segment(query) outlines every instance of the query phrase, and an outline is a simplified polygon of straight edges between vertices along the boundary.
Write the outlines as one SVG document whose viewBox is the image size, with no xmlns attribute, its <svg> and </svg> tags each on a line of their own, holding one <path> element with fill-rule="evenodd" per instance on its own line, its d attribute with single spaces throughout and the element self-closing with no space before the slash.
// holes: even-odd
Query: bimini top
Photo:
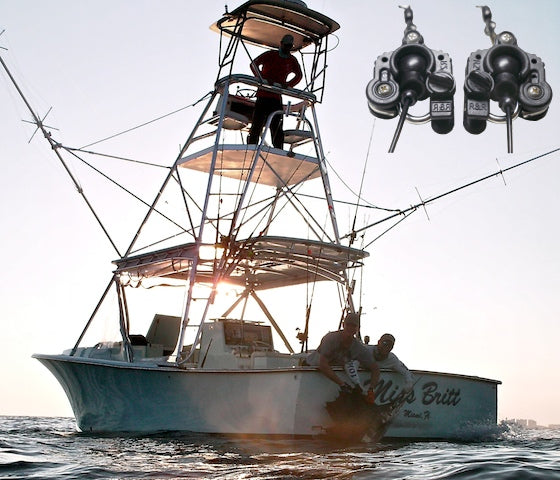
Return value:
<svg viewBox="0 0 560 480">
<path fill-rule="evenodd" d="M 291 0 L 250 0 L 231 12 L 227 13 L 211 27 L 212 30 L 232 36 L 238 36 L 248 42 L 262 46 L 276 48 L 285 34 L 291 34 L 294 38 L 294 50 L 299 50 L 311 44 L 335 31 L 339 28 L 339 24 L 325 15 L 307 8 L 304 2 Z"/>
<path fill-rule="evenodd" d="M 249 285 L 258 290 L 324 280 L 343 282 L 345 269 L 360 267 L 363 259 L 369 255 L 366 251 L 331 243 L 285 237 L 263 236 L 235 242 L 228 260 L 221 270 L 223 276 L 220 280 L 236 285 L 243 286 Z M 147 278 L 172 278 L 188 280 L 193 262 L 197 258 L 198 252 L 195 244 L 191 243 L 139 255 L 123 258 L 112 262 L 117 265 L 116 273 L 139 280 Z M 196 282 L 211 285 L 219 272 L 215 272 L 216 262 L 213 258 L 205 258 L 201 256 L 198 261 Z"/>
</svg>

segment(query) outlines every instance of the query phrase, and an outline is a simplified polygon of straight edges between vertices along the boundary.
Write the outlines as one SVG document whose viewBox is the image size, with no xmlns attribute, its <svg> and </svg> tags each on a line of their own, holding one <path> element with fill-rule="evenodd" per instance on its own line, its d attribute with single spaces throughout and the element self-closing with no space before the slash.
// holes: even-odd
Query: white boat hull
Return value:
<svg viewBox="0 0 560 480">
<path fill-rule="evenodd" d="M 35 355 L 56 377 L 67 394 L 80 430 L 90 432 L 136 432 L 181 431 L 242 435 L 314 436 L 323 434 L 332 423 L 325 409 L 325 403 L 335 399 L 339 388 L 315 369 L 298 367 L 281 369 L 243 370 L 186 369 L 103 360 L 78 358 L 66 355 Z M 497 420 L 497 381 L 467 376 L 430 372 L 412 371 L 418 380 L 404 405 L 386 433 L 387 437 L 424 438 L 463 438 L 478 431 L 495 427 Z M 390 372 L 382 372 L 381 380 L 376 389 L 378 403 L 385 403 L 395 398 L 399 391 L 399 376 Z"/>
</svg>

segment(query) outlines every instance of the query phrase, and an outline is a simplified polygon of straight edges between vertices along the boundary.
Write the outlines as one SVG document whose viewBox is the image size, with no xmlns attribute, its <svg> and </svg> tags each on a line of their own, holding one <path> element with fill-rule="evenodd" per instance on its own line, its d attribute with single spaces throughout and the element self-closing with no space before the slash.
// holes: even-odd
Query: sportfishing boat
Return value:
<svg viewBox="0 0 560 480">
<path fill-rule="evenodd" d="M 323 101 L 329 36 L 340 27 L 335 21 L 295 0 L 250 0 L 223 16 L 211 27 L 221 36 L 217 79 L 199 118 L 124 253 L 117 252 L 113 272 L 103 294 L 74 346 L 60 354 L 33 355 L 52 372 L 66 393 L 81 432 L 136 432 L 181 431 L 244 435 L 323 436 L 336 424 L 326 407 L 338 397 L 340 388 L 314 367 L 305 365 L 310 329 L 336 330 L 347 313 L 359 311 L 360 273 L 369 254 L 356 243 L 356 235 L 340 233 L 315 107 Z M 400 374 L 384 370 L 375 389 L 377 406 L 400 404 L 385 434 L 390 437 L 461 438 L 478 429 L 497 425 L 497 380 L 464 375 L 414 370 L 414 389 L 405 392 Z M 299 54 L 305 76 L 301 88 L 270 84 L 261 78 L 241 73 L 262 49 L 276 49 L 287 33 L 294 38 L 292 53 Z M 251 124 L 257 89 L 282 95 L 285 108 L 272 113 L 257 144 L 248 144 L 245 137 Z M 111 318 L 118 326 L 120 339 L 85 342 L 98 317 Z M 273 116 L 283 116 L 284 148 L 271 147 L 268 140 Z M 55 141 L 38 118 L 34 119 L 62 162 L 65 148 Z M 311 304 L 314 298 L 331 317 L 317 319 Z M 286 329 L 299 324 L 297 349 L 293 347 Z M 139 317 L 152 319 L 148 330 L 139 330 Z M 353 378 L 341 367 L 334 370 L 350 384 Z M 369 373 L 358 371 L 363 386 L 368 386 Z"/>
</svg>

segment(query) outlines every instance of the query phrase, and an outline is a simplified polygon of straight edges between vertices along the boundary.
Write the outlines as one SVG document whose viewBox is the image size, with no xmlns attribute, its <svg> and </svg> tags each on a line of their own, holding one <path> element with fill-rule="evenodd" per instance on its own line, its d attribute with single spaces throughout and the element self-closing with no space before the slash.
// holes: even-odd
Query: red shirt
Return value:
<svg viewBox="0 0 560 480">
<path fill-rule="evenodd" d="M 286 57 L 281 56 L 278 51 L 270 50 L 258 56 L 253 62 L 259 70 L 263 79 L 268 81 L 270 84 L 277 83 L 284 87 L 293 87 L 301 80 L 302 74 L 300 66 L 296 58 L 290 54 Z M 280 96 L 275 93 L 259 89 L 257 93 L 257 97 L 272 97 L 276 98 Z M 287 81 L 288 76 L 293 73 L 294 77 Z"/>
</svg>

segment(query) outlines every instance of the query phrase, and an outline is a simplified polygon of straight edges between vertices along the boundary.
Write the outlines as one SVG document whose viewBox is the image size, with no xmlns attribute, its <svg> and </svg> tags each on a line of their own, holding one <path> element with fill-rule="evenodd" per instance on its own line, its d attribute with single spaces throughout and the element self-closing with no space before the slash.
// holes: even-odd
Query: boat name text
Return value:
<svg viewBox="0 0 560 480">
<path fill-rule="evenodd" d="M 420 388 L 419 396 L 423 405 L 432 405 L 457 406 L 461 400 L 461 390 L 454 388 L 447 388 L 441 387 L 436 381 L 432 381 L 423 384 Z M 415 388 L 409 392 L 403 391 L 401 387 L 390 380 L 386 381 L 382 379 L 377 383 L 375 391 L 379 403 L 382 404 L 401 400 L 403 395 L 406 395 L 405 402 L 412 405 L 417 399 Z"/>
</svg>

